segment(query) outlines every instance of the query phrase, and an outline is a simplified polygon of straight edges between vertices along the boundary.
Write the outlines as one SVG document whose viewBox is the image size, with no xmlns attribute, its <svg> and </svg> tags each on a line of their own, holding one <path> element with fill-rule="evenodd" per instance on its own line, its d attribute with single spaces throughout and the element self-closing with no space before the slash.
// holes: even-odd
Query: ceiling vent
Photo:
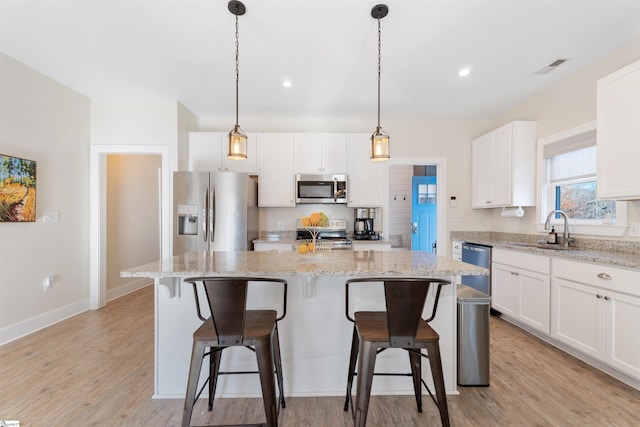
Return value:
<svg viewBox="0 0 640 427">
<path fill-rule="evenodd" d="M 543 75 L 548 73 L 555 69 L 559 66 L 567 61 L 569 59 L 557 59 L 557 60 L 537 71 L 533 74 L 539 75 Z"/>
</svg>

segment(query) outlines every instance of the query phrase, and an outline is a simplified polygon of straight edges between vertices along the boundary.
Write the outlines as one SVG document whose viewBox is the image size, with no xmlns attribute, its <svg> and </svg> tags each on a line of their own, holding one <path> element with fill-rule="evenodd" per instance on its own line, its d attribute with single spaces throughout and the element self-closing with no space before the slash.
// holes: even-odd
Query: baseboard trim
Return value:
<svg viewBox="0 0 640 427">
<path fill-rule="evenodd" d="M 147 286 L 153 285 L 153 280 L 148 278 L 139 278 L 119 287 L 112 290 L 107 290 L 107 302 L 110 302 L 131 293 L 142 289 Z"/>
<path fill-rule="evenodd" d="M 31 334 L 89 310 L 89 299 L 84 299 L 50 311 L 4 328 L 0 329 L 0 346 L 11 342 Z M 153 285 L 153 281 L 146 278 L 141 278 L 108 292 L 108 297 L 107 301 L 111 301 L 141 289 L 147 286 Z"/>
<path fill-rule="evenodd" d="M 89 309 L 89 299 L 81 300 L 17 323 L 4 328 L 0 330 L 0 346 L 26 336 L 57 323 L 86 311 Z"/>
</svg>

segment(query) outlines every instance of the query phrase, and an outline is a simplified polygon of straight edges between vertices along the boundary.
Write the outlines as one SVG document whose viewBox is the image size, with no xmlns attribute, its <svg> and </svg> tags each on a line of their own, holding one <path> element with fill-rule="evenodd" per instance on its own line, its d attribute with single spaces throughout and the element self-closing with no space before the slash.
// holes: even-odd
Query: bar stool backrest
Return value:
<svg viewBox="0 0 640 427">
<path fill-rule="evenodd" d="M 430 285 L 430 281 L 397 281 L 392 280 L 384 282 L 385 297 L 387 318 L 388 331 L 390 339 L 390 343 L 392 347 L 415 347 L 415 337 L 425 304 L 427 295 Z"/>
<path fill-rule="evenodd" d="M 250 277 L 193 277 L 183 280 L 193 285 L 197 314 L 202 321 L 211 321 L 218 338 L 218 345 L 223 346 L 243 345 L 243 334 L 247 309 L 248 282 L 266 282 L 279 283 L 283 285 L 282 315 L 275 320 L 279 321 L 286 316 L 287 280 L 274 278 Z M 201 311 L 198 288 L 199 283 L 203 284 L 208 306 L 212 317 L 208 319 L 203 316 Z"/>
<path fill-rule="evenodd" d="M 208 279 L 203 281 L 208 304 L 211 312 L 211 317 L 218 339 L 219 345 L 238 345 L 242 344 L 245 319 L 247 296 L 247 280 L 226 280 Z"/>
<path fill-rule="evenodd" d="M 452 283 L 444 279 L 424 278 L 413 278 L 356 278 L 347 280 L 345 285 L 346 291 L 346 316 L 349 321 L 354 322 L 349 311 L 349 285 L 353 283 L 374 282 L 380 282 L 384 283 L 385 301 L 388 333 L 392 347 L 409 348 L 415 347 L 416 334 L 421 320 L 429 322 L 435 318 L 437 307 L 442 286 Z M 437 286 L 430 317 L 426 319 L 421 318 L 424 310 L 431 285 Z"/>
</svg>

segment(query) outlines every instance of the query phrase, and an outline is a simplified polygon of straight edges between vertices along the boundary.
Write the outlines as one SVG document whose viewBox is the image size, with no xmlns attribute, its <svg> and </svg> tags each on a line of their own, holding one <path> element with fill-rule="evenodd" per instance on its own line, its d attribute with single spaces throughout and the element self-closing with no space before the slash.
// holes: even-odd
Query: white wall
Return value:
<svg viewBox="0 0 640 427">
<path fill-rule="evenodd" d="M 89 99 L 0 53 L 0 152 L 37 161 L 37 223 L 0 223 L 0 343 L 48 325 L 53 320 L 58 320 L 86 309 L 88 305 L 88 232 L 89 214 L 88 171 L 90 124 L 90 106 Z M 59 211 L 60 222 L 56 223 L 42 223 L 44 211 Z M 52 291 L 43 293 L 43 279 L 52 275 L 57 279 Z"/>
<path fill-rule="evenodd" d="M 120 271 L 129 268 L 155 261 L 160 258 L 160 202 L 159 195 L 161 156 L 155 155 L 114 154 L 107 156 L 107 282 L 108 300 L 136 289 L 139 278 L 120 278 Z"/>
</svg>

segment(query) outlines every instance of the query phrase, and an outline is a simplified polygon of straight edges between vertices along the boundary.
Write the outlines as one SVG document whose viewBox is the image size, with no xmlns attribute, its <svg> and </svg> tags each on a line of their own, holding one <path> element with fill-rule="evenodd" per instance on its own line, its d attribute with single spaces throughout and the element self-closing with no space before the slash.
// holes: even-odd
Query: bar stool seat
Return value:
<svg viewBox="0 0 640 427">
<path fill-rule="evenodd" d="M 423 384 L 439 410 L 442 425 L 449 427 L 449 419 L 439 345 L 439 334 L 428 324 L 435 316 L 442 286 L 450 284 L 448 280 L 425 278 L 355 278 L 345 282 L 346 310 L 346 318 L 354 323 L 354 327 L 347 380 L 347 387 L 344 410 L 348 411 L 351 405 L 355 427 L 365 427 L 373 377 L 374 375 L 401 376 L 408 376 L 412 377 L 418 412 L 422 412 L 422 399 L 421 388 Z M 357 311 L 351 316 L 349 306 L 349 286 L 353 283 L 382 282 L 384 286 L 386 311 Z M 376 358 L 377 354 L 390 348 L 405 349 L 409 354 L 410 373 L 390 373 L 378 374 L 374 372 Z M 422 368 L 422 358 L 428 358 L 436 393 L 435 397 L 421 376 Z M 437 287 L 431 315 L 428 319 L 421 318 L 431 284 Z M 352 395 L 353 378 L 358 375 L 355 408 L 353 408 Z M 422 354 L 422 349 L 427 349 L 427 354 Z M 359 366 L 356 373 L 356 361 Z"/>
<path fill-rule="evenodd" d="M 217 382 L 219 375 L 255 373 L 259 374 L 266 417 L 266 426 L 277 427 L 279 409 L 285 407 L 280 349 L 277 323 L 286 316 L 287 282 L 282 279 L 246 277 L 194 277 L 183 280 L 193 285 L 197 314 L 203 323 L 193 334 L 193 345 L 183 415 L 182 426 L 186 427 L 190 425 L 194 405 L 204 388 L 208 385 L 208 410 L 212 410 Z M 247 310 L 248 282 L 269 282 L 283 285 L 282 315 L 278 317 L 277 310 Z M 258 368 L 257 372 L 235 371 L 225 372 L 219 371 L 222 352 L 227 348 L 235 346 L 244 347 L 254 352 L 257 360 Z M 201 313 L 198 288 L 199 283 L 203 286 L 211 315 L 207 319 Z M 205 357 L 209 357 L 209 375 L 199 391 L 197 390 L 202 362 Z M 280 397 L 276 399 L 274 373 L 277 381 Z"/>
</svg>

